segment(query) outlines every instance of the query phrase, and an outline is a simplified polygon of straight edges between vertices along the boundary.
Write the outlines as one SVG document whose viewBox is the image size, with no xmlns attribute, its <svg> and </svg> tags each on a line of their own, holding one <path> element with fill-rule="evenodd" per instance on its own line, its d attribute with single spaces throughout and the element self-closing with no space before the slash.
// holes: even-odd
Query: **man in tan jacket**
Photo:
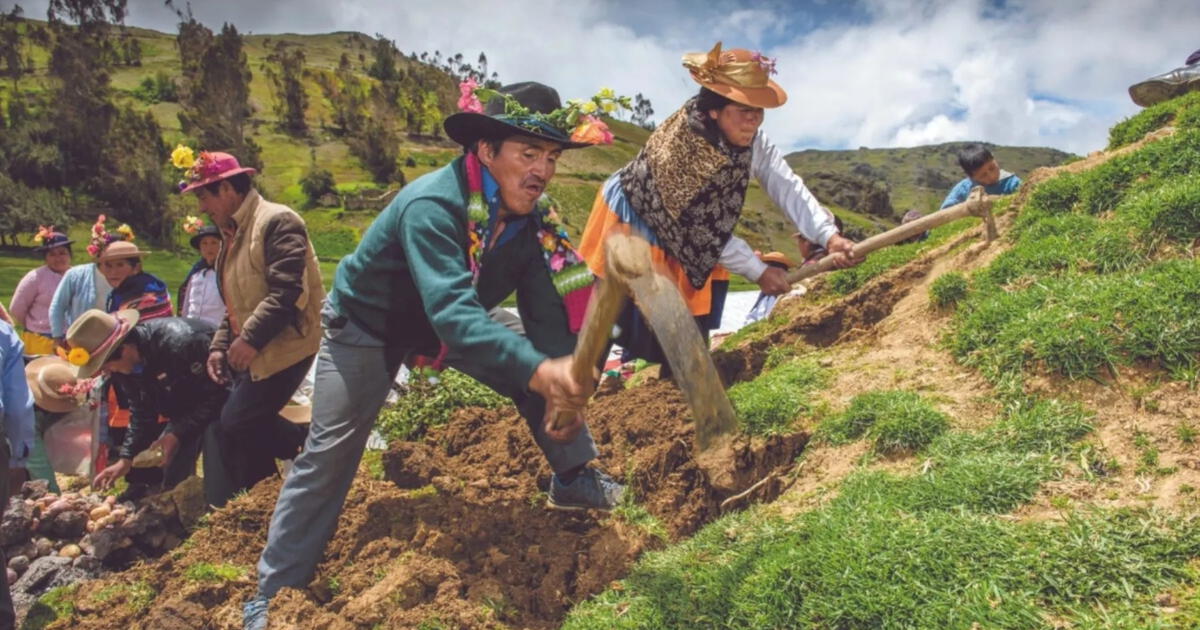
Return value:
<svg viewBox="0 0 1200 630">
<path fill-rule="evenodd" d="M 303 445 L 308 430 L 287 420 L 279 414 L 307 373 L 319 348 L 321 335 L 320 310 L 324 294 L 316 258 L 302 218 L 290 208 L 264 200 L 253 186 L 254 169 L 241 167 L 231 154 L 204 152 L 197 159 L 181 192 L 194 191 L 200 208 L 222 232 L 222 246 L 216 262 L 217 284 L 228 312 L 214 337 L 207 366 L 210 377 L 219 383 L 231 383 L 231 394 L 221 413 L 218 436 L 223 468 L 232 493 L 248 488 L 276 471 L 274 459 L 293 459 Z"/>
</svg>

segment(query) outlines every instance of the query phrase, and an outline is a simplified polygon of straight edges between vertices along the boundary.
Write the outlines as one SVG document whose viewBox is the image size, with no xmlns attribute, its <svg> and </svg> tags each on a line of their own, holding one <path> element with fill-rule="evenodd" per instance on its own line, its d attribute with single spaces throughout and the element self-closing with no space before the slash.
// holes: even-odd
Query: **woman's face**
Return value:
<svg viewBox="0 0 1200 630">
<path fill-rule="evenodd" d="M 116 288 L 120 286 L 127 278 L 137 273 L 140 266 L 140 261 L 133 259 L 117 259 L 115 260 L 106 260 L 99 263 L 101 272 L 105 277 L 111 287 Z"/>
<path fill-rule="evenodd" d="M 753 139 L 764 119 L 764 110 L 736 103 L 732 103 L 719 110 L 709 110 L 709 115 L 716 123 L 728 142 L 738 147 L 748 147 L 752 144 Z"/>
<path fill-rule="evenodd" d="M 51 270 L 57 273 L 64 273 L 71 265 L 71 254 L 67 247 L 55 247 L 45 253 L 45 262 L 47 267 Z"/>
<path fill-rule="evenodd" d="M 215 236 L 203 236 L 198 243 L 198 249 L 201 256 L 210 267 L 213 264 L 219 252 L 221 244 L 221 239 Z"/>
</svg>

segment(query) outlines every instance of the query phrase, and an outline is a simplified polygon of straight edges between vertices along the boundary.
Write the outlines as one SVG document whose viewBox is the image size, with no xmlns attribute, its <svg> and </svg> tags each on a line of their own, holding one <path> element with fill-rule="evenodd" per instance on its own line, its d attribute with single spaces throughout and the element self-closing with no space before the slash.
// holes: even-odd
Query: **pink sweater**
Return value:
<svg viewBox="0 0 1200 630">
<path fill-rule="evenodd" d="M 51 301 L 63 275 L 50 270 L 47 266 L 43 265 L 27 273 L 18 284 L 9 309 L 12 319 L 20 324 L 28 331 L 49 335 L 51 330 L 49 315 L 49 309 Z"/>
</svg>

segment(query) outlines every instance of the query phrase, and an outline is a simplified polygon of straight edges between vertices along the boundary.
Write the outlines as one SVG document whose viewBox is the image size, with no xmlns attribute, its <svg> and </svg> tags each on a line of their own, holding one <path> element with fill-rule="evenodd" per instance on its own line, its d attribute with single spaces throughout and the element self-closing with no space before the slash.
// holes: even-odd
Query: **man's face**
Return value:
<svg viewBox="0 0 1200 630">
<path fill-rule="evenodd" d="M 990 186 L 995 184 L 999 181 L 1000 175 L 1000 167 L 995 159 L 992 159 L 974 171 L 970 176 L 971 180 L 977 184 L 984 186 Z"/>
<path fill-rule="evenodd" d="M 47 267 L 51 270 L 57 273 L 63 273 L 71 266 L 71 255 L 69 251 L 66 247 L 55 247 L 45 253 L 45 262 Z"/>
<path fill-rule="evenodd" d="M 557 162 L 563 151 L 563 146 L 556 142 L 529 137 L 517 136 L 504 141 L 499 150 L 494 152 L 490 144 L 481 141 L 478 150 L 479 158 L 500 186 L 501 216 L 523 216 L 532 212 L 538 199 L 555 173 Z"/>
<path fill-rule="evenodd" d="M 133 259 L 118 259 L 114 260 L 106 260 L 99 263 L 100 269 L 110 286 L 114 288 L 118 287 L 129 277 L 135 274 L 140 266 L 140 261 Z"/>
<path fill-rule="evenodd" d="M 215 260 L 220 250 L 221 240 L 214 236 L 204 236 L 199 240 L 198 247 L 201 257 L 205 260 L 207 264 L 211 266 Z"/>
<path fill-rule="evenodd" d="M 195 194 L 200 211 L 208 215 L 218 227 L 226 225 L 240 206 L 243 198 L 233 188 L 227 181 L 221 181 L 217 194 L 213 194 L 205 187 L 195 188 Z"/>
<path fill-rule="evenodd" d="M 140 354 L 134 344 L 130 343 L 124 343 L 119 350 L 110 355 L 108 360 L 101 367 L 101 371 L 106 374 L 118 373 L 121 374 L 132 374 L 140 361 Z"/>
<path fill-rule="evenodd" d="M 764 118 L 764 110 L 736 103 L 732 103 L 719 110 L 710 110 L 709 114 L 728 141 L 735 146 L 746 147 L 751 145 L 754 137 L 762 123 Z"/>
</svg>

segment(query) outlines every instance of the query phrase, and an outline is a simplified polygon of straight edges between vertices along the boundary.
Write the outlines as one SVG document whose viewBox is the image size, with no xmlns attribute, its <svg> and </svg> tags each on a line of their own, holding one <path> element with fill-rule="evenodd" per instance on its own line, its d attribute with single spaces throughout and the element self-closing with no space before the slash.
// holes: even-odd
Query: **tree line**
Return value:
<svg viewBox="0 0 1200 630">
<path fill-rule="evenodd" d="M 0 103 L 0 245 L 14 243 L 43 224 L 65 225 L 101 212 L 121 218 L 155 241 L 171 243 L 174 224 L 185 208 L 173 192 L 180 173 L 169 166 L 161 126 L 150 113 L 119 102 L 110 76 L 117 67 L 142 64 L 143 47 L 124 25 L 128 0 L 50 0 L 45 23 L 26 19 L 20 6 L 0 15 L 0 76 L 9 84 Z M 442 118 L 455 110 L 458 82 L 471 77 L 486 87 L 499 87 L 500 79 L 482 52 L 473 62 L 459 54 L 403 52 L 384 35 L 349 34 L 335 70 L 309 66 L 303 47 L 284 39 L 264 40 L 267 52 L 258 68 L 251 69 L 244 40 L 233 23 L 214 30 L 196 20 L 189 7 L 164 2 L 178 17 L 175 45 L 179 58 L 178 74 L 158 73 L 144 78 L 130 94 L 142 103 L 177 102 L 181 129 L 195 147 L 234 153 L 244 165 L 262 168 L 262 149 L 246 132 L 254 121 L 249 88 L 256 69 L 269 86 L 276 130 L 316 146 L 323 135 L 341 139 L 378 184 L 405 185 L 399 162 L 402 133 L 435 141 L 440 139 Z M 315 84 L 329 111 L 312 123 L 308 85 Z M 654 109 L 639 93 L 632 122 L 647 126 Z M 332 174 L 318 169 L 314 162 L 306 177 L 327 191 L 333 188 Z M 49 52 L 44 78 L 30 79 L 35 73 L 35 47 Z"/>
</svg>

